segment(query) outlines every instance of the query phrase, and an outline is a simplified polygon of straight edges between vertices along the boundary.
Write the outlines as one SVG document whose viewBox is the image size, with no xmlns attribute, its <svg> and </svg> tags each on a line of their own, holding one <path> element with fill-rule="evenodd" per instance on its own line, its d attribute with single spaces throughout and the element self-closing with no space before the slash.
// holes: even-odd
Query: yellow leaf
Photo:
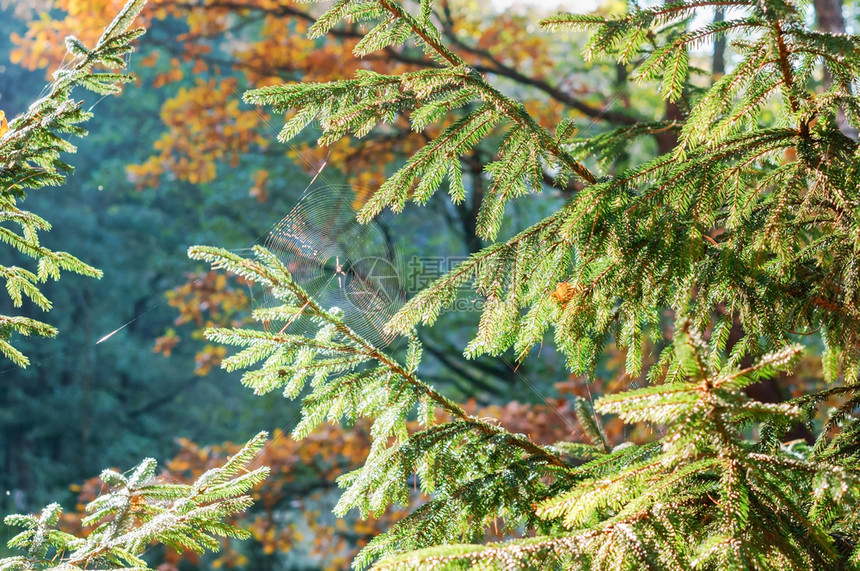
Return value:
<svg viewBox="0 0 860 571">
<path fill-rule="evenodd" d="M 6 119 L 5 114 L 1 109 L 0 112 L 0 138 L 8 131 L 8 123 Z"/>
</svg>

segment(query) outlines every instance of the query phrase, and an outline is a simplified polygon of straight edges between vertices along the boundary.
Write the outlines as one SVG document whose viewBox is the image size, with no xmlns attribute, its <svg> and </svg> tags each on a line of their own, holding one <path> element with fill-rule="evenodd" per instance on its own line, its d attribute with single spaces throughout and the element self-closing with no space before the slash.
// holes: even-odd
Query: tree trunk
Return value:
<svg viewBox="0 0 860 571">
<path fill-rule="evenodd" d="M 846 33 L 845 22 L 842 11 L 843 5 L 843 0 L 813 0 L 816 18 L 816 26 L 819 31 L 841 34 Z M 823 86 L 825 90 L 829 89 L 832 84 L 832 77 L 825 65 L 823 72 Z"/>
<path fill-rule="evenodd" d="M 674 149 L 678 142 L 678 132 L 674 130 L 665 130 L 655 135 L 658 146 L 658 150 L 660 154 L 668 153 Z M 666 121 L 674 121 L 683 122 L 684 118 L 684 114 L 677 102 L 667 101 L 663 119 Z"/>
<path fill-rule="evenodd" d="M 819 31 L 837 34 L 846 34 L 846 26 L 843 11 L 843 0 L 813 0 L 816 17 L 816 26 Z M 844 109 L 840 107 L 837 111 L 836 121 L 843 134 L 856 141 L 860 137 L 860 133 L 852 126 L 848 122 Z M 828 90 L 832 85 L 833 79 L 826 66 L 823 70 L 822 82 L 824 91 Z"/>
<path fill-rule="evenodd" d="M 843 13 L 843 0 L 814 0 L 814 7 L 816 15 L 816 25 L 818 30 L 833 33 L 845 33 L 846 29 Z"/>
<path fill-rule="evenodd" d="M 722 35 L 715 37 L 712 64 L 712 78 L 717 79 L 725 73 L 725 60 L 726 40 L 725 36 Z M 725 9 L 722 7 L 716 7 L 714 17 L 714 23 L 724 22 L 725 17 Z"/>
</svg>

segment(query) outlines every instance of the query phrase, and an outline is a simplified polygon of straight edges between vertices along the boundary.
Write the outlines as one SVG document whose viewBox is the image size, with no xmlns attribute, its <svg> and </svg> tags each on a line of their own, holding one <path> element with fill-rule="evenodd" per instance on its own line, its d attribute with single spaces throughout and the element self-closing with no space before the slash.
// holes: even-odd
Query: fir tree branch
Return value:
<svg viewBox="0 0 860 571">
<path fill-rule="evenodd" d="M 233 362 L 245 364 L 272 353 L 279 344 L 289 346 L 299 343 L 310 349 L 316 349 L 335 355 L 342 353 L 352 354 L 378 363 L 386 370 L 406 382 L 416 393 L 420 393 L 454 418 L 465 422 L 477 432 L 486 436 L 501 437 L 508 444 L 536 457 L 543 458 L 548 464 L 561 467 L 568 466 L 556 453 L 535 444 L 522 435 L 511 434 L 503 428 L 467 414 L 461 407 L 418 378 L 415 372 L 405 367 L 357 333 L 335 314 L 319 305 L 307 292 L 292 281 L 286 268 L 269 251 L 257 245 L 254 249 L 259 261 L 247 259 L 222 249 L 198 246 L 189 249 L 189 256 L 194 259 L 206 260 L 212 264 L 213 269 L 226 268 L 232 272 L 272 288 L 276 291 L 288 290 L 293 297 L 293 305 L 300 308 L 303 315 L 323 320 L 333 328 L 328 338 L 333 339 L 332 334 L 340 335 L 340 341 L 308 338 L 286 334 L 282 331 L 276 334 L 238 330 L 208 330 L 207 336 L 210 340 L 249 343 L 259 339 L 266 351 L 259 356 L 255 353 L 225 361 L 227 367 Z M 258 312 L 255 317 L 262 319 L 268 315 Z M 361 377 L 355 377 L 352 381 L 360 381 Z M 271 343 L 272 349 L 265 348 Z"/>
<path fill-rule="evenodd" d="M 465 77 L 466 83 L 478 88 L 494 106 L 501 111 L 512 121 L 528 129 L 539 137 L 543 147 L 548 150 L 585 181 L 591 184 L 595 183 L 597 179 L 586 167 L 571 157 L 524 109 L 521 104 L 516 104 L 481 77 L 474 77 L 470 75 Z M 394 16 L 407 22 L 411 30 L 428 46 L 453 67 L 469 66 L 463 60 L 449 49 L 438 39 L 430 36 L 416 20 L 398 4 L 389 0 L 378 0 L 381 6 Z"/>
<path fill-rule="evenodd" d="M 80 87 L 105 95 L 119 93 L 121 85 L 133 79 L 127 74 L 92 71 L 98 65 L 109 69 L 125 68 L 123 57 L 132 50 L 131 42 L 144 33 L 143 29 L 130 29 L 131 24 L 143 8 L 146 0 L 129 0 L 100 37 L 95 47 L 90 49 L 72 36 L 66 37 L 66 48 L 73 61 L 69 68 L 56 71 L 47 95 L 32 104 L 26 112 L 9 122 L 9 130 L 0 135 L 0 222 L 6 221 L 21 226 L 21 235 L 8 228 L 0 228 L 0 239 L 34 260 L 39 265 L 36 274 L 19 267 L 0 266 L 0 273 L 6 284 L 6 289 L 15 307 L 20 307 L 25 296 L 46 312 L 51 309 L 51 303 L 39 290 L 38 285 L 51 279 L 59 280 L 61 270 L 99 278 L 103 273 L 67 253 L 53 251 L 40 245 L 37 231 L 50 231 L 50 225 L 43 219 L 17 207 L 16 202 L 27 197 L 27 189 L 61 185 L 73 168 L 61 159 L 61 154 L 75 152 L 75 147 L 62 136 L 67 135 L 85 136 L 86 132 L 78 125 L 91 117 L 72 98 L 73 89 Z M 56 329 L 39 321 L 4 316 L 0 325 L 0 352 L 21 367 L 29 365 L 28 359 L 10 344 L 14 334 L 56 336 Z"/>
<path fill-rule="evenodd" d="M 221 467 L 206 471 L 191 485 L 169 484 L 157 481 L 155 477 L 156 461 L 147 459 L 125 475 L 111 470 L 103 471 L 101 477 L 113 490 L 89 503 L 86 508 L 90 514 L 83 522 L 96 528 L 85 538 L 79 538 L 55 529 L 61 512 L 58 504 L 49 505 L 39 516 L 10 515 L 4 520 L 7 525 L 27 528 L 9 541 L 9 546 L 27 550 L 27 556 L 0 559 L 0 570 L 7 571 L 94 568 L 124 568 L 149 569 L 141 556 L 152 542 L 163 543 L 178 550 L 189 549 L 199 552 L 218 549 L 220 544 L 215 537 L 249 537 L 247 531 L 225 524 L 222 520 L 248 508 L 253 502 L 247 492 L 267 477 L 268 468 L 247 469 L 266 441 L 267 433 L 263 432 L 254 437 Z"/>
<path fill-rule="evenodd" d="M 799 110 L 799 104 L 793 90 L 794 85 L 789 52 L 785 42 L 783 31 L 779 19 L 773 18 L 771 22 L 773 26 L 774 36 L 778 49 L 778 62 L 780 71 L 782 75 L 782 82 L 785 88 L 787 99 L 789 103 L 791 111 L 796 114 Z M 801 135 L 808 135 L 808 126 L 806 131 L 802 131 Z M 769 14 L 769 10 L 765 10 L 765 14 Z"/>
<path fill-rule="evenodd" d="M 620 112 L 613 111 L 606 108 L 596 108 L 552 85 L 543 79 L 527 76 L 513 67 L 506 65 L 487 50 L 472 46 L 463 41 L 454 30 L 454 23 L 451 18 L 450 9 L 447 2 L 443 2 L 443 10 L 445 18 L 442 30 L 448 40 L 463 51 L 480 57 L 490 62 L 491 66 L 472 65 L 479 73 L 491 73 L 514 80 L 518 83 L 535 87 L 539 89 L 554 99 L 594 119 L 602 119 L 614 124 L 623 125 L 633 125 L 638 123 L 639 119 Z"/>
</svg>

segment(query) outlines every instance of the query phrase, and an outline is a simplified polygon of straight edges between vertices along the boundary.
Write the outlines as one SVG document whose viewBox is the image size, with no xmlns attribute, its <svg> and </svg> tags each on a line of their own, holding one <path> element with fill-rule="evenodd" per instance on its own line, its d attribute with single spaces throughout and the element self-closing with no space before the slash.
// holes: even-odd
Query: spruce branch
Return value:
<svg viewBox="0 0 860 571">
<path fill-rule="evenodd" d="M 62 135 L 84 136 L 87 132 L 78 125 L 91 117 L 72 97 L 73 89 L 80 87 L 103 95 L 120 93 L 121 85 L 133 79 L 131 75 L 106 71 L 93 71 L 97 65 L 112 69 L 125 69 L 126 63 L 123 57 L 132 50 L 132 42 L 145 32 L 142 28 L 131 28 L 131 24 L 143 8 L 146 0 L 129 0 L 91 50 L 71 35 L 66 40 L 66 48 L 72 59 L 70 66 L 54 72 L 54 80 L 49 86 L 48 94 L 32 104 L 25 112 L 10 122 L 8 131 L 0 135 L 0 222 L 9 222 L 20 227 L 20 233 L 5 227 L 0 230 L 0 241 L 12 246 L 38 264 L 38 271 L 34 273 L 18 267 L 0 266 L 0 273 L 14 306 L 21 307 L 25 297 L 45 312 L 51 309 L 51 302 L 39 291 L 39 285 L 50 279 L 59 280 L 61 270 L 99 278 L 102 272 L 66 252 L 56 252 L 39 244 L 38 231 L 50 231 L 50 224 L 41 218 L 18 207 L 18 202 L 25 199 L 29 189 L 62 185 L 73 168 L 61 159 L 62 153 L 73 153 L 76 147 Z M 57 335 L 56 329 L 40 321 L 3 316 L 0 325 L 0 352 L 19 366 L 26 367 L 29 363 L 28 358 L 12 346 L 13 333 L 28 336 L 34 334 L 50 337 Z"/>
<path fill-rule="evenodd" d="M 663 95 L 691 110 L 685 117 L 633 125 L 582 140 L 572 140 L 574 125 L 564 121 L 552 134 L 537 126 L 519 102 L 498 90 L 456 54 L 434 22 L 431 1 L 410 5 L 390 0 L 342 0 L 321 17 L 311 34 L 324 34 L 345 19 L 372 24 L 356 51 L 361 54 L 415 40 L 435 62 L 426 69 L 395 75 L 367 73 L 339 82 L 266 88 L 248 93 L 247 100 L 297 111 L 284 128 L 289 137 L 319 117 L 325 144 L 346 135 L 363 136 L 378 125 L 407 115 L 415 131 L 450 118 L 451 122 L 386 181 L 361 214 L 366 220 L 388 206 L 399 212 L 409 198 L 423 204 L 446 182 L 455 203 L 465 196 L 461 157 L 476 177 L 483 169 L 492 179 L 478 212 L 481 236 L 494 240 L 508 199 L 540 188 L 554 171 L 562 187 L 571 174 L 585 181 L 559 210 L 510 239 L 485 247 L 409 300 L 386 327 L 413 337 L 406 364 L 368 343 L 344 324 L 339 311 L 317 305 L 268 252 L 256 250 L 257 261 L 244 261 L 223 251 L 195 249 L 192 255 L 264 282 L 284 303 L 256 314 L 282 331 L 216 330 L 210 338 L 243 348 L 224 363 L 231 368 L 257 367 L 242 378 L 259 393 L 279 388 L 292 399 L 310 383 L 297 436 L 326 420 L 373 418 L 373 443 L 366 464 L 338 481 L 345 490 L 335 511 L 369 514 L 410 499 L 410 481 L 432 498 L 401 524 L 371 543 L 356 563 L 395 568 L 755 568 L 847 568 L 860 558 L 858 527 L 860 424 L 853 417 L 859 399 L 852 390 L 824 391 L 806 400 L 764 403 L 750 397 L 752 386 L 790 371 L 800 353 L 796 335 L 824 340 L 824 373 L 829 383 L 854 387 L 860 372 L 860 267 L 857 254 L 857 143 L 840 131 L 841 114 L 856 128 L 860 107 L 853 92 L 860 67 L 860 37 L 808 31 L 802 3 L 780 0 L 723 2 L 679 1 L 645 7 L 634 5 L 619 16 L 563 15 L 546 19 L 544 26 L 591 29 L 584 55 L 634 63 L 637 80 L 662 84 Z M 613 447 L 584 402 L 574 404 L 592 444 L 573 442 L 545 448 L 469 415 L 417 375 L 421 352 L 412 328 L 431 323 L 467 283 L 484 303 L 475 338 L 465 348 L 465 358 L 514 350 L 523 360 L 551 329 L 569 371 L 594 377 L 610 341 L 623 352 L 625 373 L 648 378 L 648 386 L 601 396 L 596 412 L 652 429 L 653 441 Z M 691 77 L 691 52 L 709 38 L 730 37 L 736 65 L 709 87 Z M 677 131 L 676 148 L 646 159 L 616 159 L 633 137 Z M 781 442 L 789 428 L 814 413 L 828 434 L 813 447 Z M 538 536 L 476 546 L 498 514 Z M 700 26 L 693 17 L 705 7 L 732 8 L 732 19 Z M 485 165 L 476 145 L 495 135 L 499 152 Z M 309 337 L 286 332 L 298 320 L 310 322 Z M 593 157 L 606 172 L 601 175 L 578 168 Z M 822 67 L 834 80 L 822 90 L 815 85 Z M 414 413 L 424 421 L 418 432 L 405 427 Z M 826 411 L 817 410 L 828 397 L 840 400 Z M 653 366 L 646 352 L 660 352 Z"/>
<path fill-rule="evenodd" d="M 792 366 L 800 347 L 786 347 L 743 369 L 717 369 L 706 359 L 708 348 L 698 334 L 683 324 L 675 344 L 675 358 L 689 379 L 683 382 L 654 386 L 602 397 L 596 405 L 601 412 L 619 414 L 629 422 L 643 421 L 666 425 L 666 435 L 654 446 L 621 448 L 570 471 L 572 479 L 564 480 L 569 489 L 541 502 L 536 513 L 547 520 L 561 523 L 561 530 L 538 537 L 479 546 L 464 544 L 437 546 L 381 559 L 376 568 L 385 569 L 530 567 L 551 562 L 572 569 L 607 568 L 612 565 L 683 569 L 707 566 L 755 565 L 761 552 L 760 538 L 768 538 L 767 559 L 789 566 L 837 566 L 844 561 L 819 523 L 839 520 L 830 510 L 845 513 L 833 502 L 854 502 L 860 489 L 860 478 L 835 465 L 800 459 L 783 449 L 758 450 L 737 428 L 798 413 L 792 406 L 757 403 L 739 393 L 740 388 Z"/>
<path fill-rule="evenodd" d="M 265 466 L 251 470 L 246 467 L 256 458 L 266 441 L 267 433 L 263 432 L 253 438 L 219 468 L 214 468 L 203 474 L 191 485 L 165 483 L 155 477 L 156 462 L 150 457 L 126 474 L 110 470 L 103 471 L 100 478 L 111 488 L 110 492 L 95 499 L 86 506 L 87 516 L 82 523 L 96 528 L 85 538 L 79 538 L 56 529 L 62 509 L 58 504 L 50 504 L 39 516 L 10 515 L 4 521 L 7 525 L 27 528 L 9 541 L 9 547 L 26 550 L 27 555 L 0 559 L 0 570 L 6 571 L 83 569 L 90 568 L 131 569 L 150 569 L 142 556 L 152 543 L 162 543 L 180 551 L 186 548 L 199 552 L 220 549 L 219 537 L 248 538 L 250 533 L 222 521 L 245 510 L 254 502 L 248 492 L 267 477 L 268 470 Z"/>
<path fill-rule="evenodd" d="M 530 116 L 520 104 L 515 102 L 491 85 L 480 75 L 475 74 L 467 76 L 467 81 L 479 90 L 484 100 L 489 102 L 506 115 L 510 120 L 538 136 L 544 148 L 548 150 L 581 178 L 589 183 L 594 183 L 597 179 L 585 166 L 571 158 L 568 153 L 561 148 L 557 141 Z M 428 33 L 427 28 L 418 22 L 397 3 L 390 0 L 378 0 L 382 7 L 396 17 L 405 21 L 413 32 L 430 48 L 453 67 L 459 67 L 466 66 L 465 61 L 455 54 L 442 43 L 437 34 Z"/>
<path fill-rule="evenodd" d="M 500 166 L 491 172 L 500 190 L 486 196 L 482 207 L 483 219 L 478 229 L 484 237 L 494 237 L 505 202 L 520 193 L 540 190 L 544 180 L 543 169 L 558 167 L 575 175 L 588 183 L 595 183 L 596 177 L 564 149 L 562 143 L 538 124 L 521 104 L 506 96 L 443 44 L 438 31 L 428 18 L 419 21 L 397 3 L 387 0 L 378 0 L 379 9 L 368 9 L 363 3 L 341 2 L 330 9 L 309 32 L 314 37 L 326 32 L 338 21 L 350 15 L 360 19 L 374 19 L 380 10 L 390 16 L 359 43 L 358 54 L 404 40 L 400 30 L 408 30 L 445 64 L 441 67 L 390 77 L 363 71 L 355 79 L 314 85 L 278 86 L 249 91 L 244 98 L 249 103 L 273 105 L 276 110 L 297 109 L 296 115 L 287 122 L 280 136 L 283 141 L 294 136 L 317 116 L 321 118 L 324 132 L 319 144 L 328 144 L 349 133 L 359 137 L 365 135 L 379 122 L 392 122 L 397 114 L 413 112 L 412 125 L 420 128 L 432 120 L 437 122 L 446 113 L 477 99 L 482 102 L 479 107 L 449 127 L 437 138 L 410 158 L 406 166 L 384 184 L 362 210 L 360 220 L 367 221 L 388 205 L 400 211 L 408 197 L 410 187 L 416 178 L 421 179 L 413 197 L 416 202 L 424 203 L 448 175 L 452 182 L 452 196 L 457 200 L 459 175 L 449 169 L 451 159 L 462 155 L 484 138 L 503 118 L 513 125 L 512 133 L 530 133 L 534 144 L 531 168 L 513 167 L 520 176 L 502 177 L 498 174 L 506 171 Z M 366 94 L 357 98 L 356 87 Z M 538 168 L 541 176 L 533 176 Z"/>
<path fill-rule="evenodd" d="M 383 371 L 386 384 L 397 378 L 418 398 L 425 399 L 452 417 L 466 423 L 476 432 L 485 436 L 502 438 L 506 444 L 543 459 L 551 465 L 562 466 L 567 465 L 557 454 L 534 444 L 522 435 L 509 434 L 505 429 L 468 414 L 458 405 L 419 378 L 414 371 L 414 366 L 404 366 L 356 332 L 345 323 L 336 309 L 323 308 L 295 281 L 277 257 L 263 247 L 255 246 L 256 260 L 250 260 L 220 248 L 196 246 L 189 249 L 189 257 L 211 263 L 214 269 L 225 269 L 270 288 L 276 296 L 283 298 L 288 304 L 254 313 L 259 321 L 268 321 L 277 316 L 286 321 L 298 314 L 318 320 L 323 325 L 317 339 L 283 333 L 272 334 L 235 329 L 209 329 L 206 334 L 209 339 L 224 343 L 251 346 L 247 350 L 225 360 L 224 365 L 229 369 L 244 367 L 267 358 L 262 375 L 245 376 L 247 383 L 262 389 L 262 378 L 282 384 L 297 380 L 288 392 L 296 395 L 303 379 L 313 365 L 313 359 L 297 361 L 298 367 L 288 368 L 286 359 L 293 359 L 299 346 L 335 358 L 317 365 L 319 369 L 315 374 L 315 383 L 320 383 L 331 373 L 354 371 L 356 365 L 372 361 L 378 364 L 375 375 Z M 307 414 L 296 430 L 301 434 L 309 430 L 323 417 Z M 362 391 L 361 381 L 370 378 L 360 374 L 343 377 L 357 391 Z M 319 405 L 323 408 L 332 395 L 311 395 L 306 402 L 313 406 Z M 348 387 L 342 383 L 336 386 L 335 394 Z M 357 357 L 355 361 L 344 359 L 344 355 Z M 323 384 L 315 384 L 319 391 Z M 275 371 L 268 375 L 267 368 Z"/>
</svg>

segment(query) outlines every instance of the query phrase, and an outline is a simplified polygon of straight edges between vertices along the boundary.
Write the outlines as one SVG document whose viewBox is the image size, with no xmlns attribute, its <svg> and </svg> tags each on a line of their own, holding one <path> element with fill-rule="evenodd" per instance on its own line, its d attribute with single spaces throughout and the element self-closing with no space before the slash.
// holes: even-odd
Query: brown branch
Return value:
<svg viewBox="0 0 860 571">
<path fill-rule="evenodd" d="M 793 87 L 793 78 L 789 58 L 789 51 L 783 37 L 783 33 L 781 25 L 777 18 L 772 21 L 774 27 L 775 37 L 779 55 L 778 61 L 787 97 L 792 113 L 797 113 L 799 109 L 799 105 L 792 91 Z M 802 135 L 808 136 L 808 124 L 804 123 L 801 130 L 805 127 L 805 133 L 801 132 Z"/>
<path fill-rule="evenodd" d="M 463 77 L 465 84 L 470 84 L 481 92 L 500 110 L 512 121 L 528 129 L 537 135 L 541 140 L 542 146 L 557 157 L 579 176 L 590 184 L 594 184 L 597 179 L 584 165 L 574 159 L 523 109 L 521 104 L 516 104 L 506 97 L 497 89 L 491 85 L 481 76 L 475 77 L 471 74 Z M 470 66 L 440 41 L 430 35 L 401 7 L 387 0 L 379 0 L 381 6 L 394 16 L 407 22 L 413 32 L 442 58 L 454 67 Z"/>
<path fill-rule="evenodd" d="M 473 65 L 472 67 L 482 73 L 492 73 L 515 81 L 521 84 L 534 87 L 542 91 L 557 101 L 574 109 L 593 119 L 602 119 L 612 123 L 623 125 L 633 125 L 637 123 L 637 119 L 626 114 L 608 110 L 608 106 L 602 109 L 591 106 L 541 79 L 527 76 L 498 60 L 489 51 L 465 44 L 454 32 L 450 21 L 441 28 L 443 32 L 449 40 L 462 50 L 485 59 L 490 62 L 492 66 Z"/>
</svg>

